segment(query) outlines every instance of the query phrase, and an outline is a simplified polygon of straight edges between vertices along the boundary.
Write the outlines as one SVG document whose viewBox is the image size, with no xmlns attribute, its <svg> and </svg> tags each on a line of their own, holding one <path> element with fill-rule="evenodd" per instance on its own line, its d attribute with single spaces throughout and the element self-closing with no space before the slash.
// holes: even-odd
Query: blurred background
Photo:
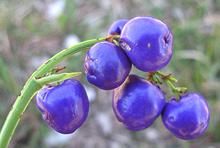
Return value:
<svg viewBox="0 0 220 148">
<path fill-rule="evenodd" d="M 114 0 L 110 1 L 104 0 L 37 0 L 22 0 L 18 1 L 6 0 L 1 0 L 0 3 L 0 126 L 2 126 L 7 114 L 25 82 L 34 70 L 50 57 L 64 48 L 84 40 L 99 37 L 106 36 L 108 28 L 115 20 L 122 18 L 131 18 L 137 16 L 152 16 L 162 20 L 169 25 L 174 35 L 174 55 L 170 64 L 163 71 L 174 74 L 179 80 L 178 86 L 187 86 L 190 91 L 197 91 L 202 93 L 208 100 L 211 111 L 211 120 L 209 128 L 205 135 L 198 139 L 189 142 L 177 139 L 166 130 L 161 122 L 160 118 L 150 127 L 145 130 L 138 132 L 131 132 L 125 129 L 116 119 L 113 113 L 111 105 L 111 91 L 102 91 L 87 83 L 84 76 L 78 77 L 86 87 L 90 102 L 90 111 L 89 116 L 85 124 L 73 134 L 67 135 L 61 135 L 48 128 L 35 106 L 35 100 L 32 101 L 27 110 L 23 116 L 10 145 L 10 148 L 137 148 L 220 148 L 220 37 L 220 0 L 151 0 Z M 62 66 L 67 65 L 66 71 L 83 71 L 83 65 L 84 53 L 82 52 L 73 56 L 62 63 Z M 133 72 L 144 76 L 145 74 L 134 69 Z"/>
</svg>

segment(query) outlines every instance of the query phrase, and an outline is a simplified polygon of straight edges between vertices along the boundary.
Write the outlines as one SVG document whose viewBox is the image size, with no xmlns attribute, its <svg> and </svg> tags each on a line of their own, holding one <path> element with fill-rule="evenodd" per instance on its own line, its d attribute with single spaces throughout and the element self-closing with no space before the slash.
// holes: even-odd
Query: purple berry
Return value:
<svg viewBox="0 0 220 148">
<path fill-rule="evenodd" d="M 165 104 L 165 97 L 164 95 L 158 87 L 143 79 L 135 75 L 130 75 L 127 79 L 125 83 L 118 88 L 114 90 L 113 99 L 113 104 L 112 104 L 114 112 L 115 113 L 118 120 L 124 124 L 127 129 L 136 131 L 144 129 L 150 126 L 156 119 L 160 114 Z"/>
<path fill-rule="evenodd" d="M 167 25 L 160 21 L 160 20 L 150 17 L 136 17 L 127 22 L 123 29 L 122 30 L 120 40 L 120 45 L 125 51 L 133 64 L 139 69 L 143 71 L 148 72 L 156 71 L 166 66 L 169 62 L 172 56 L 172 51 L 173 37 L 171 32 L 167 26 Z"/>
<path fill-rule="evenodd" d="M 162 119 L 165 126 L 169 131 L 177 137 L 181 139 L 188 140 L 194 139 L 200 136 L 205 132 L 208 127 L 210 118 L 210 114 L 207 102 L 206 101 L 200 94 L 196 93 L 189 93 L 182 95 L 179 101 L 174 100 L 176 99 L 171 99 L 166 105 L 162 115 Z"/>
<path fill-rule="evenodd" d="M 129 74 L 131 68 L 131 64 L 128 58 L 122 49 L 112 43 L 104 41 L 96 44 L 90 48 L 86 55 L 84 64 L 86 76 L 88 81 L 101 89 L 108 90 L 113 89 L 121 85 Z"/>
<path fill-rule="evenodd" d="M 60 133 L 67 134 L 74 132 L 77 129 L 83 124 L 87 117 L 89 109 L 89 103 L 88 98 L 86 92 L 84 88 L 78 80 L 73 79 L 70 79 L 66 80 L 62 83 L 56 86 L 49 87 L 47 86 L 43 88 L 43 89 L 39 91 L 36 97 L 36 103 L 38 108 L 42 114 L 43 119 L 45 120 L 47 124 L 55 130 Z"/>
<path fill-rule="evenodd" d="M 120 35 L 122 30 L 124 26 L 128 21 L 128 19 L 121 19 L 116 21 L 110 26 L 110 27 L 108 31 L 108 34 L 111 35 Z"/>
</svg>

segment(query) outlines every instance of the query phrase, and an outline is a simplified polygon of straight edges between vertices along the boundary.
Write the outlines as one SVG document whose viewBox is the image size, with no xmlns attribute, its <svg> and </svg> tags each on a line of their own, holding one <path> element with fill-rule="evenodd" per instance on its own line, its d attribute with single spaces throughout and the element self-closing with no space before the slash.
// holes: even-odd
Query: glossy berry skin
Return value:
<svg viewBox="0 0 220 148">
<path fill-rule="evenodd" d="M 166 66 L 169 62 L 172 56 L 172 51 L 173 37 L 171 32 L 167 26 L 167 25 L 160 21 L 160 20 L 150 17 L 135 17 L 126 23 L 126 24 L 122 30 L 120 40 L 120 45 L 126 52 L 131 61 L 138 69 L 143 71 L 148 72 L 156 71 Z"/>
<path fill-rule="evenodd" d="M 43 119 L 45 120 L 48 125 L 58 132 L 63 134 L 67 134 L 72 133 L 82 125 L 86 119 L 88 114 L 89 108 L 89 103 L 88 98 L 86 92 L 84 88 L 78 80 L 73 79 L 70 79 L 66 80 L 62 83 L 56 86 L 49 87 L 47 86 L 43 88 L 43 89 L 39 91 L 36 97 L 36 104 L 38 108 L 42 114 Z"/>
<path fill-rule="evenodd" d="M 85 60 L 84 66 L 87 79 L 90 83 L 95 85 L 96 86 L 101 89 L 108 90 L 113 89 L 117 87 L 122 84 L 128 75 L 130 71 L 131 67 L 131 64 L 127 56 L 121 48 L 117 46 L 112 43 L 104 41 L 96 44 L 90 48 L 86 55 Z"/>
<path fill-rule="evenodd" d="M 118 120 L 123 123 L 126 128 L 130 130 L 136 131 L 144 129 L 150 126 L 156 119 L 161 113 L 162 110 L 165 105 L 165 97 L 164 95 L 159 88 L 147 81 L 135 75 L 130 75 L 126 81 L 125 83 L 118 88 L 114 90 L 112 106 L 115 114 Z"/>
<path fill-rule="evenodd" d="M 205 132 L 208 127 L 210 118 L 210 113 L 207 102 L 206 101 L 200 94 L 196 93 L 188 93 L 181 96 L 181 97 L 179 101 L 174 100 L 176 99 L 171 99 L 167 104 L 163 112 L 162 116 L 162 120 L 166 128 L 173 134 L 177 137 L 181 139 L 188 140 L 194 139 L 200 136 Z"/>
<path fill-rule="evenodd" d="M 110 27 L 108 31 L 108 35 L 120 35 L 122 30 L 124 26 L 128 21 L 128 19 L 120 19 L 116 21 L 115 21 Z"/>
</svg>

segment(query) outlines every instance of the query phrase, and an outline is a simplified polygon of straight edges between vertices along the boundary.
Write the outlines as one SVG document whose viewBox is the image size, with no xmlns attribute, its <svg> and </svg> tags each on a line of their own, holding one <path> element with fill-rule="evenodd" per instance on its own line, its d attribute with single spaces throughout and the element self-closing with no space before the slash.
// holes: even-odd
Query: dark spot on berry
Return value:
<svg viewBox="0 0 220 148">
<path fill-rule="evenodd" d="M 168 44 L 169 42 L 168 37 L 166 36 L 164 36 L 164 40 L 165 44 Z"/>
<path fill-rule="evenodd" d="M 169 119 L 170 122 L 174 122 L 174 117 L 172 116 L 170 116 Z"/>
<path fill-rule="evenodd" d="M 206 125 L 203 123 L 204 122 L 200 123 L 200 127 L 202 128 Z"/>
</svg>

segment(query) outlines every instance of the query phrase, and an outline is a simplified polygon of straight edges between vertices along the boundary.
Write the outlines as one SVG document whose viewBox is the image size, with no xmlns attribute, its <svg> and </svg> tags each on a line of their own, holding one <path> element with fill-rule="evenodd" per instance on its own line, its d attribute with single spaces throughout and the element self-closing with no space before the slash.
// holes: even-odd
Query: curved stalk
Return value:
<svg viewBox="0 0 220 148">
<path fill-rule="evenodd" d="M 8 147 L 8 145 L 20 120 L 21 117 L 31 100 L 38 90 L 41 89 L 42 85 L 37 81 L 37 79 L 42 77 L 52 69 L 56 65 L 66 58 L 67 57 L 76 53 L 83 50 L 83 49 L 88 48 L 95 44 L 95 43 L 103 41 L 109 38 L 109 37 L 105 38 L 100 38 L 89 40 L 82 42 L 79 43 L 69 48 L 63 50 L 55 55 L 39 67 L 30 77 L 23 88 L 20 95 L 17 98 L 5 121 L 1 130 L 0 137 L 0 148 L 4 148 Z M 58 81 L 55 78 L 54 81 Z"/>
<path fill-rule="evenodd" d="M 34 80 L 32 78 L 26 85 L 21 92 L 21 93 L 17 98 L 12 108 L 9 113 L 3 126 L 0 135 L 0 148 L 5 148 L 7 147 L 12 136 L 14 132 L 16 127 L 18 124 L 20 120 L 20 118 L 27 107 L 27 106 L 31 100 L 30 98 L 32 98 L 35 94 L 41 87 L 41 85 Z"/>
<path fill-rule="evenodd" d="M 73 77 L 81 75 L 81 72 L 71 72 L 73 73 L 68 73 L 54 74 L 38 79 L 36 79 L 37 82 L 42 86 L 43 86 L 50 83 L 55 83 L 60 82 Z"/>
</svg>

